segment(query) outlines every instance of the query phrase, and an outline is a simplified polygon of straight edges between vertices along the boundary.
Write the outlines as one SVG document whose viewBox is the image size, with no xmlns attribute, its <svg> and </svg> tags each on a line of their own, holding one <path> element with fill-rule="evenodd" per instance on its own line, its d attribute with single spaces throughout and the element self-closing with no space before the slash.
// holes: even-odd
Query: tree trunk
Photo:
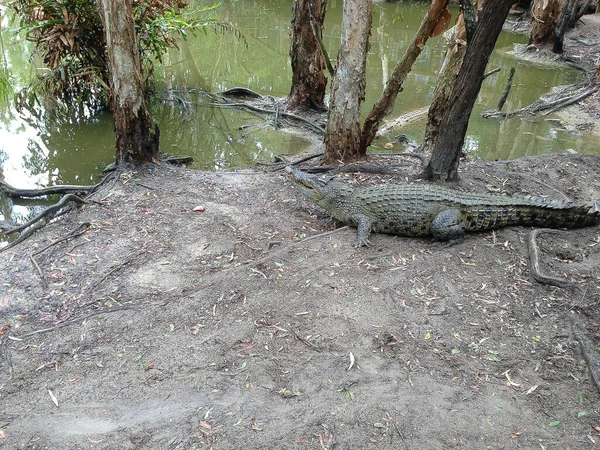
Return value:
<svg viewBox="0 0 600 450">
<path fill-rule="evenodd" d="M 435 140 L 438 133 L 440 124 L 445 112 L 448 107 L 448 102 L 457 78 L 464 55 L 466 51 L 466 30 L 462 14 L 459 17 L 455 26 L 444 34 L 448 47 L 444 61 L 440 72 L 439 77 L 428 112 L 428 119 L 425 131 L 424 140 L 419 152 L 427 154 L 432 152 Z"/>
<path fill-rule="evenodd" d="M 343 6 L 342 31 L 341 41 L 337 59 L 337 70 L 332 83 L 330 105 L 325 138 L 326 149 L 324 160 L 326 164 L 332 164 L 360 157 L 361 130 L 360 123 L 361 105 L 364 100 L 366 64 L 369 46 L 369 38 L 372 21 L 372 0 L 345 0 Z"/>
<path fill-rule="evenodd" d="M 464 59 L 449 101 L 449 105 L 440 124 L 439 132 L 435 141 L 433 153 L 429 164 L 420 176 L 427 179 L 444 180 L 450 181 L 458 178 L 457 172 L 459 160 L 471 112 L 481 87 L 488 61 L 506 18 L 514 0 L 497 0 L 495 1 L 486 1 L 482 8 L 472 40 L 468 45 Z"/>
<path fill-rule="evenodd" d="M 117 163 L 146 163 L 158 158 L 159 128 L 153 122 L 148 112 L 143 93 L 143 86 L 141 76 L 141 68 L 134 26 L 131 0 L 98 0 L 100 15 L 104 28 L 109 69 L 111 107 L 114 118 L 114 126 L 116 137 L 116 157 Z"/>
<path fill-rule="evenodd" d="M 328 0 L 294 0 L 291 24 L 291 42 L 290 53 L 292 72 L 292 83 L 291 90 L 286 101 L 286 110 L 301 110 L 325 108 L 323 102 L 326 91 L 327 80 L 324 71 L 326 67 L 324 58 L 319 41 L 322 37 L 323 25 Z"/>
<path fill-rule="evenodd" d="M 436 36 L 443 32 L 450 20 L 450 14 L 448 10 L 449 0 L 433 0 L 415 36 L 406 51 L 403 57 L 396 65 L 386 85 L 382 94 L 366 119 L 361 137 L 360 152 L 361 157 L 365 155 L 368 147 L 372 142 L 384 117 L 391 112 L 396 98 L 415 60 L 419 56 L 429 37 Z"/>
<path fill-rule="evenodd" d="M 563 53 L 564 36 L 567 30 L 573 28 L 577 19 L 578 1 L 576 0 L 564 0 L 564 2 L 556 28 L 556 36 L 552 50 L 554 53 L 561 54 Z"/>
<path fill-rule="evenodd" d="M 556 27 L 561 10 L 562 0 L 533 0 L 531 6 L 531 26 L 529 43 L 535 45 L 552 44 L 556 38 Z"/>
</svg>

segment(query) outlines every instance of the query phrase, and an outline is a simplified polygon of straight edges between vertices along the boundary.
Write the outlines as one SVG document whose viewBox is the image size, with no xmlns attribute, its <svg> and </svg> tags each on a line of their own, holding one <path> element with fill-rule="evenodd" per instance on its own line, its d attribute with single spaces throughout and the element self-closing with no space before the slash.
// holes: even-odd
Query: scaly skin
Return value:
<svg viewBox="0 0 600 450">
<path fill-rule="evenodd" d="M 454 242 L 463 237 L 466 231 L 489 230 L 512 225 L 525 225 L 555 228 L 575 228 L 600 224 L 599 205 L 595 202 L 595 210 L 590 212 L 590 208 L 585 206 L 574 206 L 570 203 L 559 202 L 539 197 L 468 193 L 453 190 L 426 183 L 412 183 L 384 185 L 369 187 L 357 187 L 321 176 L 316 176 L 291 168 L 286 169 L 292 176 L 296 189 L 311 199 L 338 220 L 358 229 L 357 247 L 370 244 L 368 240 L 371 231 L 406 236 L 420 236 L 433 235 L 437 240 Z"/>
</svg>

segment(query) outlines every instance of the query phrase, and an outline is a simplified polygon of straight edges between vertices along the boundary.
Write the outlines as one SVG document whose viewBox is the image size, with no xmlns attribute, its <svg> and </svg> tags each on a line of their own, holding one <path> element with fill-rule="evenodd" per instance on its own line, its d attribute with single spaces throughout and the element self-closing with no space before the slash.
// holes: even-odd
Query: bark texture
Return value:
<svg viewBox="0 0 600 450">
<path fill-rule="evenodd" d="M 341 41 L 337 59 L 337 71 L 332 83 L 330 105 L 325 138 L 326 149 L 324 161 L 327 165 L 360 157 L 361 130 L 360 123 L 361 106 L 365 95 L 365 84 L 366 62 L 369 46 L 369 39 L 372 22 L 372 0 L 346 0 L 343 7 L 342 30 Z"/>
<path fill-rule="evenodd" d="M 531 26 L 529 43 L 534 45 L 553 44 L 556 37 L 556 29 L 562 6 L 562 0 L 533 0 L 531 4 Z"/>
<path fill-rule="evenodd" d="M 458 179 L 457 170 L 470 115 L 474 104 L 480 90 L 488 60 L 493 50 L 495 43 L 514 0 L 497 0 L 495 1 L 486 1 L 482 8 L 472 40 L 468 45 L 466 53 L 449 101 L 447 110 L 442 119 L 430 162 L 420 177 L 427 179 L 444 180 L 450 181 Z"/>
<path fill-rule="evenodd" d="M 364 124 L 360 146 L 360 155 L 365 156 L 368 147 L 372 142 L 384 117 L 392 111 L 395 100 L 415 60 L 419 56 L 429 37 L 441 34 L 446 28 L 450 20 L 450 14 L 448 10 L 449 0 L 433 0 L 415 36 L 406 51 L 403 57 L 396 65 L 386 85 L 382 94 L 372 109 Z"/>
<path fill-rule="evenodd" d="M 323 103 L 326 90 L 327 80 L 324 73 L 326 66 L 319 41 L 322 37 L 323 25 L 328 0 L 294 0 L 291 24 L 291 42 L 290 53 L 292 72 L 292 83 L 291 90 L 286 101 L 286 110 L 325 108 Z"/>
<path fill-rule="evenodd" d="M 117 163 L 147 163 L 158 157 L 159 129 L 153 122 L 147 109 L 143 93 L 143 85 L 141 77 L 141 68 L 134 25 L 131 0 L 98 0 L 99 11 L 104 29 L 109 70 L 111 107 L 113 113 L 116 138 L 116 157 Z"/>
<path fill-rule="evenodd" d="M 428 111 L 428 119 L 425 131 L 424 140 L 420 150 L 422 153 L 429 154 L 432 152 L 434 143 L 439 130 L 440 123 L 447 108 L 450 97 L 464 56 L 466 51 L 466 29 L 462 14 L 460 15 L 455 26 L 444 34 L 448 48 L 446 54 L 439 76 L 434 93 L 431 104 Z"/>
</svg>

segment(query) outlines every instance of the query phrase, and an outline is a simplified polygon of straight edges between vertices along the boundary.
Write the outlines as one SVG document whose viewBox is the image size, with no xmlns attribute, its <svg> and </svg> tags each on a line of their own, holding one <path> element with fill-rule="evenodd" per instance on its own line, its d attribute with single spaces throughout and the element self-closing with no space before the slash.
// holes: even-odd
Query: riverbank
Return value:
<svg viewBox="0 0 600 450">
<path fill-rule="evenodd" d="M 99 192 L 85 206 L 1 256 L 0 269 L 3 330 L 1 368 L 7 374 L 0 386 L 2 401 L 2 444 L 11 448 L 308 448 L 443 448 L 515 447 L 584 448 L 599 437 L 595 410 L 600 398 L 571 327 L 572 318 L 595 340 L 599 321 L 600 249 L 597 227 L 539 236 L 542 271 L 571 281 L 570 287 L 558 288 L 537 283 L 530 273 L 527 246 L 529 229 L 516 227 L 475 234 L 451 248 L 438 247 L 428 239 L 373 235 L 373 247 L 354 249 L 355 229 L 333 229 L 333 222 L 294 190 L 283 173 L 207 173 L 159 166 L 121 175 L 115 185 Z M 600 156 L 546 155 L 509 162 L 470 163 L 461 172 L 461 190 L 523 192 L 560 198 L 559 190 L 578 202 L 587 202 L 600 191 Z M 400 161 L 399 180 L 418 171 L 418 161 Z M 90 223 L 86 233 L 70 240 L 56 241 L 83 223 Z"/>
</svg>

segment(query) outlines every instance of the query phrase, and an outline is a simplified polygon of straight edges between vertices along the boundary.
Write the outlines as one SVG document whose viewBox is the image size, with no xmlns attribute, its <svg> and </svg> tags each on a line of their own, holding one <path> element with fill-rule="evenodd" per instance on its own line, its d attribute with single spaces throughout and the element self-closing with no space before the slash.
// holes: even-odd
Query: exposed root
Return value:
<svg viewBox="0 0 600 450">
<path fill-rule="evenodd" d="M 533 276 L 536 281 L 542 284 L 547 284 L 563 288 L 574 286 L 573 283 L 563 278 L 555 277 L 543 274 L 540 268 L 539 257 L 539 248 L 536 241 L 537 236 L 542 233 L 556 233 L 556 230 L 544 229 L 535 229 L 530 234 L 528 243 L 530 264 L 531 266 L 531 271 Z"/>
<path fill-rule="evenodd" d="M 86 204 L 86 201 L 85 201 L 76 195 L 72 194 L 64 195 L 59 202 L 47 208 L 30 220 L 23 224 L 7 231 L 3 234 L 8 235 L 25 230 L 36 223 L 46 219 L 46 223 L 56 217 L 65 213 L 70 207 L 65 211 L 61 211 L 70 201 L 79 204 Z"/>
<path fill-rule="evenodd" d="M 573 334 L 580 345 L 582 353 L 590 371 L 592 379 L 599 390 L 600 390 L 600 354 L 591 339 L 589 339 L 581 325 L 577 323 L 575 319 L 571 316 L 571 322 Z"/>
<path fill-rule="evenodd" d="M 7 196 L 12 197 L 31 198 L 59 194 L 75 194 L 88 193 L 92 192 L 102 184 L 102 182 L 93 186 L 65 185 L 60 185 L 37 189 L 21 189 L 15 188 L 10 185 L 4 180 L 0 178 L 0 191 L 3 191 Z"/>
</svg>

